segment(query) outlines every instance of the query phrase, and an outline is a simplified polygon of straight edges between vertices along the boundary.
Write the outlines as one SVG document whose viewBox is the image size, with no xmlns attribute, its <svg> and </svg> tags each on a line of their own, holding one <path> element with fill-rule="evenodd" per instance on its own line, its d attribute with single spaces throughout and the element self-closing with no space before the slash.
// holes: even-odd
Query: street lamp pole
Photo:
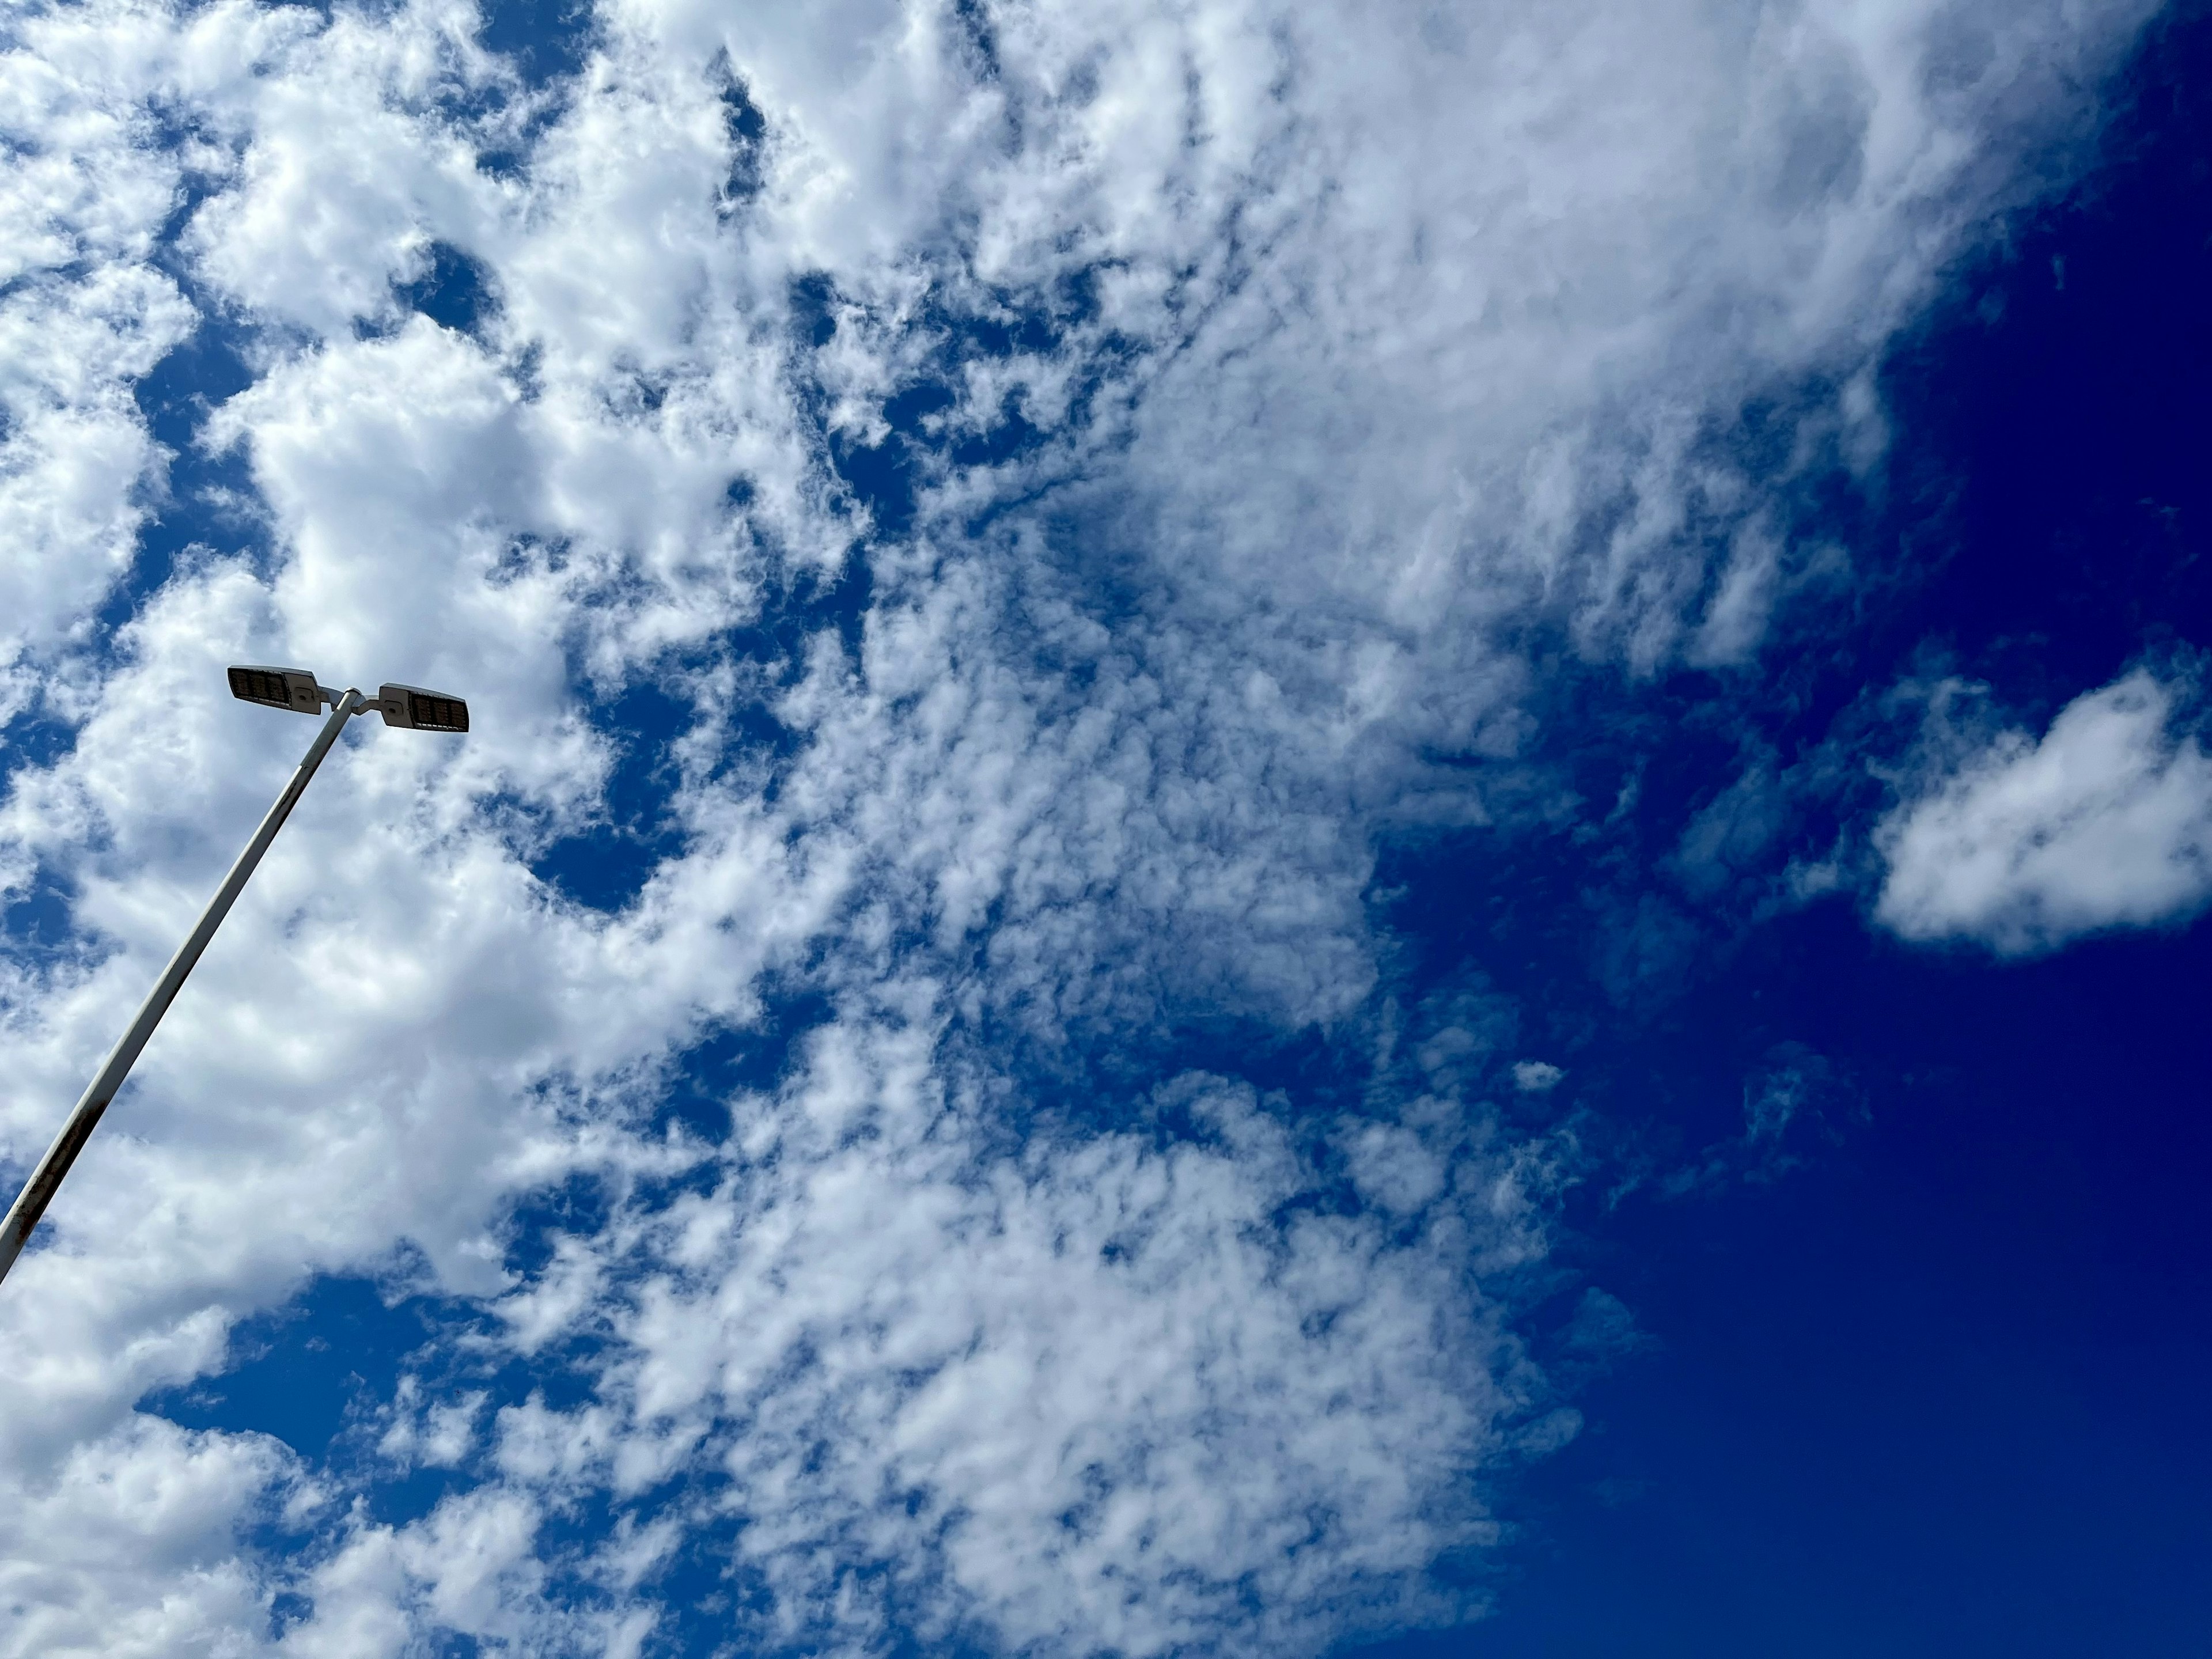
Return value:
<svg viewBox="0 0 2212 1659">
<path fill-rule="evenodd" d="M 378 699 L 368 699 L 357 688 L 337 692 L 321 686 L 305 671 L 234 668 L 230 671 L 232 690 L 240 699 L 304 713 L 318 713 L 326 702 L 333 711 L 222 883 L 21 1191 L 0 1226 L 0 1279 L 5 1279 L 68 1172 L 148 1042 L 349 719 L 373 710 L 383 714 L 387 725 L 440 731 L 467 731 L 467 712 L 460 700 L 410 687 L 385 685 Z"/>
</svg>

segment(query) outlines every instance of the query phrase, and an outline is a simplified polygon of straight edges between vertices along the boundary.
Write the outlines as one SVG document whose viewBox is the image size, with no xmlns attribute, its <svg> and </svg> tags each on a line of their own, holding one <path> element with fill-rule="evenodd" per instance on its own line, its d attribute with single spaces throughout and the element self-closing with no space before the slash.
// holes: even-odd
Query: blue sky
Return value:
<svg viewBox="0 0 2212 1659">
<path fill-rule="evenodd" d="M 122 4 L 22 11 L 7 37 L 0 804 L 0 1173 L 20 1179 L 309 733 L 222 696 L 224 662 L 277 661 L 468 695 L 467 739 L 351 733 L 176 1009 L 0 1299 L 0 1651 L 27 1653 L 1746 1655 L 2181 1652 L 2204 1626 L 2203 1159 L 2212 784 L 2204 729 L 2207 21 L 2143 4 L 1007 7 L 415 4 L 364 10 Z"/>
</svg>

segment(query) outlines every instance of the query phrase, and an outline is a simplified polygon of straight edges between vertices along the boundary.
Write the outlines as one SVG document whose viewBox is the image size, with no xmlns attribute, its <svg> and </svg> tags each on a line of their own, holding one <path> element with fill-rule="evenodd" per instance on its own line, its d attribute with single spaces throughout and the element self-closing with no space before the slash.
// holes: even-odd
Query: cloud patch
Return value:
<svg viewBox="0 0 2212 1659">
<path fill-rule="evenodd" d="M 1913 941 L 1966 940 L 2009 957 L 2049 951 L 2087 933 L 2183 923 L 2212 902 L 2212 765 L 2186 717 L 2199 692 L 2194 679 L 2140 668 L 2067 704 L 2040 738 L 2011 729 L 1966 754 L 1892 811 L 1875 836 L 1887 868 L 1875 911 L 1881 924 Z"/>
</svg>

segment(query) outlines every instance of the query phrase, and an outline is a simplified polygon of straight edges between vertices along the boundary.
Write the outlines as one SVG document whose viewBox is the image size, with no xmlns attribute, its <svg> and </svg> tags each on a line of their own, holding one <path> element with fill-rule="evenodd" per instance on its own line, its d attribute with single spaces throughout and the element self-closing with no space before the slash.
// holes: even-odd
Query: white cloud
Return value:
<svg viewBox="0 0 2212 1659">
<path fill-rule="evenodd" d="M 2212 764 L 2192 732 L 2176 729 L 2181 708 L 2197 696 L 2193 681 L 2162 679 L 2142 668 L 2067 705 L 2039 740 L 2021 731 L 2005 732 L 1963 757 L 1892 813 L 1876 836 L 1889 868 L 1875 910 L 1880 921 L 1909 939 L 1972 939 L 2005 955 L 2048 950 L 2085 933 L 2183 922 L 2212 902 Z"/>
<path fill-rule="evenodd" d="M 214 102 L 227 127 L 244 141 L 229 187 L 198 210 L 187 237 L 199 276 L 264 319 L 341 337 L 356 318 L 389 315 L 392 280 L 417 273 L 427 241 L 439 236 L 469 240 L 498 210 L 500 191 L 477 167 L 478 134 L 441 118 L 441 105 L 501 81 L 501 67 L 473 46 L 477 16 L 472 6 L 426 5 L 412 8 L 405 27 L 388 27 L 368 15 L 336 11 L 326 27 L 296 33 L 268 74 L 229 81 Z"/>
<path fill-rule="evenodd" d="M 131 398 L 130 386 L 191 331 L 194 314 L 171 280 L 149 264 L 155 234 L 171 210 L 180 173 L 178 158 L 146 150 L 137 114 L 113 87 L 77 82 L 52 60 L 21 48 L 0 57 L 0 133 L 13 154 L 0 174 L 0 717 L 12 716 L 32 690 L 34 663 L 52 651 L 128 566 L 149 498 L 160 490 L 161 459 Z"/>
<path fill-rule="evenodd" d="M 1534 1168 L 1462 1159 L 1453 1194 L 1410 1243 L 1381 1224 L 1277 1214 L 1311 1176 L 1247 1089 L 1194 1077 L 1166 1092 L 1207 1127 L 1207 1139 L 1158 1151 L 1139 1133 L 1042 1139 L 1018 1155 L 995 1154 L 981 1096 L 946 1093 L 923 1032 L 887 1036 L 848 1019 L 817 1039 L 806 1070 L 782 1095 L 739 1103 L 738 1140 L 746 1149 L 717 1188 L 638 1220 L 614 1320 L 622 1344 L 592 1406 L 562 1414 L 534 1405 L 501 1413 L 500 1463 L 510 1482 L 554 1493 L 592 1479 L 650 1512 L 656 1487 L 684 1468 L 715 1468 L 727 1481 L 713 1508 L 744 1521 L 736 1563 L 830 1630 L 856 1637 L 896 1607 L 928 1629 L 981 1617 L 1012 1645 L 1103 1646 L 1136 1655 L 1224 1644 L 1240 1651 L 1300 1648 L 1407 1593 L 1408 1571 L 1487 1526 L 1443 1501 L 1519 1408 L 1497 1309 L 1463 1291 L 1469 1268 L 1501 1267 L 1538 1250 Z M 848 1568 L 877 1561 L 896 1566 L 895 1587 L 849 1601 Z M 1494 1357 L 1455 1379 L 1449 1355 Z"/>
<path fill-rule="evenodd" d="M 465 744 L 368 729 L 334 756 L 0 1297 L 0 1508 L 17 1516 L 3 1650 L 256 1649 L 398 1655 L 450 1627 L 532 1651 L 632 1651 L 659 1616 L 659 1565 L 702 1538 L 758 1591 L 760 1643 L 867 1652 L 894 1621 L 1035 1646 L 1297 1651 L 1424 1610 L 1428 1562 L 1491 1537 L 1486 1470 L 1570 1432 L 1513 1341 L 1504 1276 L 1541 1250 L 1549 1158 L 1466 1103 L 1506 1036 L 1491 1007 L 1416 1046 L 1427 1093 L 1384 1089 L 1318 1161 L 1236 1079 L 1149 1078 L 1069 1121 L 1009 1054 L 1144 1047 L 1189 1011 L 1288 1028 L 1356 1018 L 1379 977 L 1369 896 L 1376 826 L 1398 817 L 1479 823 L 1535 718 L 1514 629 L 1549 618 L 1604 664 L 1746 663 L 1820 561 L 1769 534 L 1759 487 L 1696 441 L 1755 387 L 1860 370 L 1978 217 L 2024 190 L 2021 156 L 2081 131 L 2074 94 L 2125 41 L 2141 5 L 1382 7 L 745 8 L 611 3 L 581 76 L 539 100 L 474 47 L 469 9 L 429 0 L 378 14 L 112 4 L 30 15 L 7 62 L 15 379 L 6 383 L 21 652 L 46 652 L 72 690 L 67 752 L 9 774 L 0 883 L 62 895 L 69 937 L 4 959 L 5 1152 L 35 1152 L 307 738 L 307 723 L 209 702 L 227 659 L 454 686 L 479 712 Z M 383 1421 L 387 1462 L 452 1471 L 451 1495 L 413 1523 L 376 1522 L 262 1439 L 175 1431 L 132 1402 L 219 1367 L 234 1322 L 337 1271 L 396 1273 L 487 1310 Z M 161 466 L 129 392 L 199 306 L 245 331 L 254 382 L 201 428 L 253 484 L 114 641 L 84 626 L 125 560 Z M 882 440 L 885 394 L 945 362 L 947 433 L 991 431 L 1012 398 L 1043 439 L 992 466 L 923 460 L 913 534 L 874 539 L 857 628 L 751 631 L 849 563 L 870 518 L 831 466 L 831 441 Z M 532 876 L 528 860 L 601 812 L 620 735 L 592 729 L 595 698 L 649 680 L 691 705 L 660 762 L 672 850 L 619 915 L 587 911 Z M 835 1003 L 781 1088 L 735 1091 L 726 1138 L 653 1130 L 678 1054 L 708 1030 L 751 1029 L 780 977 Z M 518 1276 L 506 1252 L 515 1204 L 575 1178 L 603 1185 L 609 1216 Z M 404 314 L 395 295 L 437 241 L 477 262 L 491 301 L 469 336 Z M 580 1338 L 605 1345 L 580 1403 L 480 1403 L 470 1354 L 551 1365 Z M 757 194 L 733 201 L 724 64 L 768 118 Z M 1874 441 L 1863 391 L 1805 416 L 1805 443 Z M 283 1503 L 314 1541 L 288 1562 L 238 1540 Z M 1340 1155 L 1367 1213 L 1304 1204 Z M 826 280 L 836 331 L 817 349 L 793 284 Z M 586 1496 L 617 1513 L 605 1537 L 548 1541 Z M 258 1616 L 280 1586 L 313 1603 L 279 1638 Z M 154 264 L 187 179 L 211 191 Z M 986 351 L 974 328 L 1022 319 L 1030 344 Z M 155 1504 L 110 1470 L 168 1481 Z"/>
<path fill-rule="evenodd" d="M 152 1659 L 178 1653 L 238 1651 L 239 1637 L 265 1621 L 265 1590 L 252 1564 L 238 1554 L 229 1535 L 240 1522 L 270 1513 L 290 1480 L 290 1459 L 276 1443 L 261 1437 L 188 1432 L 157 1418 L 137 1417 L 106 1436 L 76 1442 L 27 1486 L 17 1483 L 0 1530 L 0 1605 L 9 1608 L 8 1650 L 37 1655 L 115 1655 Z"/>
</svg>

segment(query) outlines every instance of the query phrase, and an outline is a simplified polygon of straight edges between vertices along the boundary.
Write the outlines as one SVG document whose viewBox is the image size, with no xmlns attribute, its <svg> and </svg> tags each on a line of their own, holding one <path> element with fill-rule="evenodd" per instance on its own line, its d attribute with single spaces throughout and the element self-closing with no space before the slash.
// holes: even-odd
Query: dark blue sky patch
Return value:
<svg viewBox="0 0 2212 1659">
<path fill-rule="evenodd" d="M 2204 463 L 2212 420 L 2212 316 L 2203 301 L 2212 283 L 2212 32 L 2199 7 L 2185 7 L 2154 31 L 2117 98 L 2120 111 L 2102 137 L 2103 167 L 2069 198 L 2031 216 L 2005 242 L 1959 271 L 1949 299 L 1892 358 L 1884 377 L 1887 398 L 1904 418 L 1892 487 L 1915 533 L 1899 556 L 1927 580 L 1924 599 L 1892 623 L 1949 641 L 1966 672 L 1990 676 L 2004 694 L 2045 711 L 2110 678 L 2144 647 L 2173 638 L 2212 644 L 2212 467 Z"/>
<path fill-rule="evenodd" d="M 851 501 L 867 514 L 873 535 L 882 539 L 898 539 L 912 527 L 917 483 L 917 455 L 910 437 L 918 428 L 914 388 L 892 395 L 884 411 L 894 430 L 881 442 L 866 443 L 851 432 L 828 424 L 831 399 L 818 380 L 802 367 L 794 390 L 800 409 L 814 425 L 816 441 Z M 787 294 L 792 331 L 802 353 L 825 346 L 837 334 L 840 297 L 830 277 L 817 271 L 793 278 Z M 950 392 L 921 393 L 939 398 L 936 408 L 952 401 Z M 890 404 L 896 404 L 898 418 L 894 418 Z"/>
<path fill-rule="evenodd" d="M 533 874 L 580 904 L 611 914 L 623 910 L 637 897 L 666 855 L 680 844 L 617 824 L 603 824 L 556 841 L 528 864 Z"/>
<path fill-rule="evenodd" d="M 738 707 L 731 711 L 734 739 L 744 752 L 788 756 L 799 739 L 770 713 L 770 702 L 804 672 L 810 641 L 825 630 L 835 631 L 848 659 L 857 661 L 863 644 L 866 621 L 876 599 L 875 576 L 864 547 L 854 547 L 831 573 L 810 565 L 793 572 L 786 584 L 770 592 L 760 614 L 749 624 L 726 633 L 721 641 L 748 666 Z"/>
<path fill-rule="evenodd" d="M 496 300 L 486 268 L 464 251 L 444 241 L 433 241 L 426 252 L 422 272 L 409 282 L 395 285 L 395 294 L 402 305 L 454 331 L 472 335 L 496 308 Z"/>
<path fill-rule="evenodd" d="M 870 514 L 878 534 L 886 539 L 902 539 L 913 528 L 918 489 L 940 466 L 984 467 L 1001 464 L 1041 447 L 1048 435 L 1022 416 L 1011 393 L 999 408 L 987 411 L 990 422 L 981 431 L 953 428 L 940 418 L 958 407 L 959 398 L 951 380 L 922 380 L 904 386 L 884 402 L 882 412 L 891 434 L 878 445 L 861 445 L 836 432 L 829 435 L 829 454 L 836 473 Z M 957 373 L 957 353 L 954 353 L 947 374 Z"/>
<path fill-rule="evenodd" d="M 988 411 L 990 424 L 980 434 L 964 434 L 949 447 L 950 459 L 958 466 L 971 467 L 997 465 L 1039 449 L 1054 434 L 1033 424 L 1019 407 L 1016 394 L 1008 392 L 997 407 Z"/>
<path fill-rule="evenodd" d="M 719 55 L 712 73 L 720 84 L 718 94 L 723 108 L 725 135 L 732 157 L 730 168 L 722 185 L 720 211 L 726 217 L 738 211 L 758 193 L 764 178 L 768 132 L 766 118 L 753 100 L 744 80 L 733 71 L 726 52 Z"/>
<path fill-rule="evenodd" d="M 307 1596 L 294 1591 L 278 1591 L 271 1598 L 267 1636 L 271 1641 L 281 1641 L 289 1632 L 312 1619 L 315 1604 Z"/>
<path fill-rule="evenodd" d="M 154 509 L 139 532 L 131 571 L 111 592 L 97 614 L 98 626 L 110 634 L 135 617 L 146 599 L 169 580 L 195 546 L 267 559 L 270 552 L 265 526 L 258 514 L 239 505 L 256 501 L 248 459 L 241 447 L 213 453 L 198 441 L 205 422 L 216 408 L 253 383 L 247 361 L 248 332 L 216 310 L 203 306 L 194 332 L 163 357 L 133 388 L 134 398 L 154 439 L 168 453 L 162 478 L 149 504 Z"/>
<path fill-rule="evenodd" d="M 0 949 L 17 963 L 33 966 L 80 955 L 82 947 L 75 936 L 71 911 L 76 895 L 41 867 L 27 885 L 0 895 Z"/>
<path fill-rule="evenodd" d="M 2212 1059 L 2212 1036 L 2191 1006 L 2212 961 L 2204 937 L 2106 941 L 2064 958 L 2007 969 L 1899 950 L 1830 909 L 1797 919 L 1714 998 L 1743 1000 L 1876 1078 L 1872 1121 L 1858 1136 L 1778 1187 L 1744 1187 L 1704 1202 L 1632 1196 L 1565 1238 L 1562 1256 L 1622 1298 L 1656 1342 L 1581 1392 L 1590 1425 L 1575 1445 L 1511 1483 L 1509 1508 L 1527 1530 L 1497 1580 L 1503 1612 L 1487 1626 L 1376 1648 L 1377 1656 L 1819 1655 L 2185 1651 L 2209 1606 L 2195 1569 L 2212 1532 L 2189 1498 L 2212 1472 L 2212 1439 L 2192 1395 L 2212 1351 L 2203 1315 L 2212 1285 L 2212 1226 L 2193 1196 L 2212 1139 L 2195 1102 Z M 1707 1009 L 1670 1054 L 1652 1055 L 1646 1074 L 1686 1083 L 1700 1060 L 1693 1032 L 1725 1024 Z M 1706 1061 L 1706 1129 L 1726 1123 L 1738 1054 Z M 1617 1102 L 1635 1079 L 1626 1067 L 1608 1084 Z"/>
<path fill-rule="evenodd" d="M 614 1198 L 605 1181 L 594 1173 L 573 1174 L 556 1184 L 532 1193 L 514 1210 L 508 1223 L 507 1248 L 501 1261 L 504 1269 L 526 1279 L 542 1273 L 554 1259 L 556 1245 L 562 1238 L 594 1237 L 611 1218 Z"/>
<path fill-rule="evenodd" d="M 804 1056 L 804 1038 L 834 1018 L 834 1006 L 826 994 L 809 985 L 763 986 L 763 1013 L 757 1023 L 710 1033 L 682 1054 L 671 1090 L 657 1109 L 655 1127 L 673 1121 L 714 1144 L 726 1139 L 730 1133 L 730 1103 L 739 1093 L 769 1093 L 787 1079 Z"/>
<path fill-rule="evenodd" d="M 133 388 L 133 396 L 154 439 L 180 456 L 191 451 L 204 419 L 218 405 L 251 386 L 254 377 L 245 355 L 251 336 L 226 317 L 204 309 L 193 332 L 161 360 Z"/>
<path fill-rule="evenodd" d="M 849 655 L 858 653 L 874 586 L 866 559 L 855 554 L 828 577 L 811 567 L 788 573 L 769 585 L 758 614 L 742 627 L 726 629 L 693 655 L 659 663 L 653 678 L 635 679 L 608 696 L 585 695 L 582 711 L 614 746 L 614 763 L 601 797 L 602 817 L 584 831 L 551 842 L 530 862 L 533 873 L 578 902 L 613 913 L 632 902 L 662 861 L 683 852 L 685 834 L 672 809 L 684 775 L 674 750 L 706 718 L 720 723 L 726 741 L 720 757 L 696 765 L 702 782 L 741 769 L 756 775 L 770 805 L 801 738 L 773 714 L 774 703 L 804 668 L 809 641 L 825 629 L 836 630 Z M 728 701 L 709 710 L 701 707 L 702 685 L 724 665 L 736 668 Z"/>
<path fill-rule="evenodd" d="M 588 0 L 483 0 L 480 9 L 483 21 L 478 39 L 484 48 L 509 58 L 527 88 L 540 90 L 554 81 L 572 77 L 580 70 L 594 42 L 597 26 Z"/>
<path fill-rule="evenodd" d="M 428 1516 L 447 1498 L 477 1486 L 482 1474 L 476 1469 L 414 1463 L 403 1469 L 377 1468 L 367 1460 L 366 1448 L 377 1439 L 374 1424 L 364 1424 L 361 1447 L 347 1449 L 351 1455 L 337 1461 L 351 1487 L 363 1493 L 365 1515 L 379 1525 L 403 1526 Z"/>
<path fill-rule="evenodd" d="M 220 169 L 204 171 L 189 167 L 183 169 L 169 216 L 155 236 L 151 261 L 190 292 L 193 283 L 189 258 L 181 239 L 192 217 L 207 200 L 219 193 L 228 182 Z M 197 112 L 156 96 L 149 110 L 149 148 L 175 155 L 189 155 L 204 146 L 235 154 L 236 138 L 205 124 Z"/>
<path fill-rule="evenodd" d="M 158 1389 L 140 1400 L 137 1408 L 171 1419 L 188 1428 L 271 1434 L 311 1460 L 325 1455 L 354 1413 L 391 1399 L 404 1355 L 428 1342 L 438 1325 L 436 1312 L 417 1297 L 388 1304 L 376 1283 L 355 1277 L 319 1279 L 283 1307 L 243 1320 L 233 1331 L 230 1369 L 180 1389 Z"/>
<path fill-rule="evenodd" d="M 835 337 L 837 327 L 835 310 L 836 297 L 834 282 L 825 272 L 812 272 L 796 277 L 792 281 L 787 300 L 798 340 L 817 349 Z"/>
<path fill-rule="evenodd" d="M 1127 374 L 1145 355 L 1136 342 L 1113 331 L 1097 333 L 1098 270 L 1087 269 L 1064 275 L 1036 291 L 989 288 L 959 307 L 933 295 L 913 322 L 913 330 L 932 343 L 922 371 L 887 397 L 881 410 L 890 434 L 879 442 L 865 443 L 823 426 L 821 439 L 836 476 L 869 514 L 878 537 L 897 540 L 911 532 L 919 488 L 942 467 L 988 468 L 1038 452 L 1056 436 L 1090 429 L 1103 389 Z M 1050 433 L 1031 422 L 1011 392 L 993 409 L 963 407 L 964 365 L 1026 356 L 1047 357 L 1075 352 L 1069 407 Z M 788 299 L 797 338 L 817 349 L 836 335 L 838 295 L 828 277 L 817 274 L 793 282 Z M 1001 501 L 985 509 L 969 533 L 982 534 L 990 521 L 1020 506 Z M 822 422 L 829 403 L 818 388 L 802 388 L 802 405 Z"/>
<path fill-rule="evenodd" d="M 17 769 L 28 766 L 50 766 L 74 749 L 78 729 L 49 713 L 43 697 L 36 697 L 0 730 L 0 781 L 11 777 Z"/>
<path fill-rule="evenodd" d="M 410 1296 L 387 1305 L 382 1286 L 357 1278 L 321 1277 L 283 1307 L 243 1321 L 233 1334 L 229 1369 L 180 1389 L 155 1389 L 137 1407 L 191 1428 L 269 1434 L 288 1443 L 309 1466 L 362 1496 L 368 1516 L 380 1524 L 403 1524 L 427 1515 L 449 1495 L 475 1487 L 483 1479 L 482 1455 L 499 1410 L 535 1398 L 556 1410 L 572 1409 L 592 1397 L 603 1341 L 594 1335 L 579 1336 L 524 1361 L 493 1345 L 461 1340 L 485 1324 L 485 1316 L 461 1301 Z M 468 1392 L 482 1393 L 471 1449 L 456 1466 L 429 1463 L 417 1452 L 395 1463 L 380 1448 L 395 1412 L 410 1409 L 401 1384 L 410 1376 L 420 1385 L 410 1408 L 449 1405 Z M 270 1516 L 247 1541 L 276 1555 L 292 1555 L 328 1518 L 309 1517 L 299 1526 Z M 577 1208 L 547 1194 L 534 1221 L 521 1224 L 525 1235 L 549 1232 L 551 1219 L 574 1221 Z"/>
<path fill-rule="evenodd" d="M 606 912 L 618 911 L 632 902 L 662 861 L 682 852 L 683 835 L 666 811 L 678 780 L 669 746 L 693 728 L 697 715 L 691 702 L 650 683 L 627 686 L 612 700 L 592 708 L 593 724 L 616 741 L 615 759 L 602 794 L 605 818 L 583 832 L 556 841 L 529 862 L 532 873 L 577 902 Z"/>
<path fill-rule="evenodd" d="M 950 394 L 933 388 L 910 390 L 890 401 L 909 422 L 906 428 L 893 421 L 891 433 L 879 443 L 866 444 L 839 430 L 827 434 L 827 453 L 835 473 L 868 515 L 875 535 L 887 540 L 902 539 L 913 528 L 917 490 L 921 473 L 913 435 L 916 410 L 924 407 L 942 408 L 952 402 Z"/>
</svg>

